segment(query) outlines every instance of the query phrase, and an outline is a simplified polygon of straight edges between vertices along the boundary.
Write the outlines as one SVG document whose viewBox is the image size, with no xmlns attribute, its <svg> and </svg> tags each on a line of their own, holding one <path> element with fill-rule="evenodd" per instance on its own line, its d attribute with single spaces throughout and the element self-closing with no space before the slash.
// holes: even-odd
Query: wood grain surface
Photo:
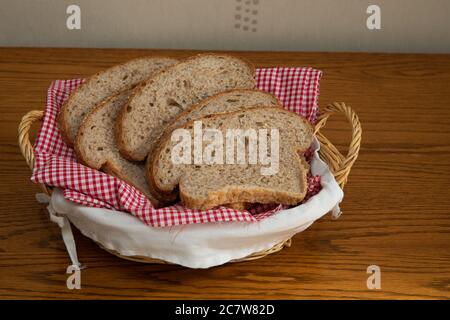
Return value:
<svg viewBox="0 0 450 320">
<path fill-rule="evenodd" d="M 344 101 L 356 110 L 363 125 L 363 141 L 360 155 L 350 175 L 342 205 L 343 215 L 336 222 L 327 216 L 293 238 L 293 246 L 260 260 L 226 265 L 205 270 L 193 270 L 171 265 L 146 265 L 123 260 L 109 254 L 79 233 L 75 233 L 80 261 L 88 266 L 81 274 L 82 290 L 67 290 L 65 272 L 69 261 L 57 226 L 49 221 L 46 209 L 35 201 L 35 194 L 40 189 L 29 181 L 30 172 L 21 155 L 17 143 L 17 125 L 26 111 L 43 109 L 49 84 L 54 79 L 85 77 L 101 69 L 134 57 L 150 54 L 165 54 L 175 57 L 189 56 L 193 51 L 167 51 L 100 49 L 38 49 L 2 48 L 0 54 L 0 297 L 9 299 L 82 298 L 100 299 L 107 298 L 194 298 L 208 298 L 363 299 L 450 299 L 450 55 L 371 54 L 361 53 L 292 53 L 240 52 L 236 54 L 250 60 L 259 67 L 278 66 L 310 66 L 324 70 L 319 101 L 321 106 L 334 101 Z M 349 128 L 343 118 L 337 117 L 328 122 L 327 136 L 344 150 L 348 142 Z M 366 289 L 367 267 L 373 264 L 380 266 L 382 287 L 379 291 Z"/>
</svg>

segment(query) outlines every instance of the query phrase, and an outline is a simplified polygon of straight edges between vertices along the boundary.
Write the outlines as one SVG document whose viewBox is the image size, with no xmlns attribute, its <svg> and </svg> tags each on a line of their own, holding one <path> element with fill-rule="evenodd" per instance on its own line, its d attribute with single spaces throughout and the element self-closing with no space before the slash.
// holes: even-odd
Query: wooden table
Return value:
<svg viewBox="0 0 450 320">
<path fill-rule="evenodd" d="M 17 143 L 17 127 L 20 119 L 27 111 L 43 109 L 48 85 L 55 79 L 84 77 L 113 64 L 146 54 L 165 54 L 176 57 L 187 57 L 192 51 L 115 50 L 83 49 L 10 49 L 0 49 L 0 229 L 0 298 L 195 298 L 268 298 L 303 299 L 307 298 L 380 299 L 450 298 L 450 55 L 338 53 L 282 53 L 254 52 L 236 53 L 261 67 L 278 65 L 293 66 L 311 66 L 325 71 L 321 83 L 320 106 L 335 101 L 345 101 L 357 111 L 363 126 L 363 142 L 359 158 L 350 175 L 342 208 L 344 214 L 336 222 L 327 216 L 302 233 L 294 237 L 292 246 L 260 260 L 225 265 L 207 270 L 193 270 L 171 265 L 148 265 L 125 261 L 109 254 L 79 233 L 75 234 L 80 260 L 89 267 L 82 271 L 82 290 L 66 289 L 66 271 L 69 261 L 57 226 L 49 221 L 46 209 L 35 201 L 35 194 L 40 189 L 29 181 L 30 172 L 21 155 Z M 349 128 L 343 118 L 337 117 L 329 122 L 327 134 L 339 146 L 345 149 L 349 136 Z M 369 290 L 366 285 L 368 265 L 381 267 L 381 290 Z"/>
</svg>

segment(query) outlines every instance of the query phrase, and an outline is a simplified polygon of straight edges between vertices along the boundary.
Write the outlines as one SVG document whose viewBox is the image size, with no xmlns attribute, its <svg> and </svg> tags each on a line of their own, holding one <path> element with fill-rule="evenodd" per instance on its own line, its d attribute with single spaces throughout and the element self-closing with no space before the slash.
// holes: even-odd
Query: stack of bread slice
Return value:
<svg viewBox="0 0 450 320">
<path fill-rule="evenodd" d="M 176 63 L 176 59 L 164 57 L 144 57 L 131 60 L 125 63 L 117 65 L 102 71 L 92 76 L 83 83 L 78 89 L 73 92 L 63 106 L 58 117 L 58 122 L 62 136 L 69 145 L 73 145 L 80 125 L 88 113 L 98 104 L 108 97 L 125 90 L 131 89 L 141 82 L 163 69 Z"/>
<path fill-rule="evenodd" d="M 303 152 L 309 147 L 312 137 L 312 128 L 306 120 L 295 114 L 285 110 L 273 95 L 255 89 L 254 67 L 250 63 L 233 56 L 222 54 L 200 54 L 181 61 L 163 57 L 136 59 L 103 71 L 86 80 L 77 90 L 73 92 L 60 111 L 58 122 L 62 135 L 69 145 L 73 145 L 80 162 L 92 168 L 103 171 L 125 181 L 139 190 L 157 207 L 168 205 L 180 198 L 187 207 L 195 209 L 207 209 L 223 205 L 243 210 L 251 203 L 280 203 L 293 205 L 301 201 L 306 193 L 306 175 L 309 169 L 303 158 Z M 269 177 L 258 174 L 262 165 L 200 165 L 174 164 L 170 157 L 174 142 L 171 134 L 181 128 L 192 132 L 194 121 L 201 121 L 205 127 L 223 131 L 230 128 L 241 129 L 253 127 L 257 129 L 279 129 L 280 151 L 279 171 Z"/>
<path fill-rule="evenodd" d="M 279 136 L 279 143 L 276 169 L 270 174 L 264 174 L 264 168 L 268 169 L 264 163 L 246 161 L 242 163 L 235 162 L 231 164 L 224 161 L 217 163 L 197 164 L 193 161 L 189 164 L 173 162 L 172 151 L 177 143 L 171 136 L 166 136 L 161 139 L 157 149 L 147 163 L 147 171 L 149 182 L 158 192 L 169 193 L 178 189 L 183 203 L 188 207 L 196 209 L 209 209 L 223 204 L 234 203 L 281 203 L 291 205 L 297 204 L 305 197 L 307 189 L 307 175 L 309 166 L 304 159 L 303 154 L 311 145 L 313 129 L 307 121 L 296 114 L 280 108 L 266 107 L 262 106 L 196 119 L 201 121 L 205 131 L 209 129 L 218 130 L 224 138 L 228 131 L 238 128 L 247 130 L 255 128 L 270 131 L 275 129 Z M 195 120 L 188 122 L 181 128 L 190 132 L 189 136 L 194 140 Z M 249 150 L 244 150 L 244 154 L 250 156 Z M 207 144 L 203 146 L 203 151 L 211 145 Z M 190 153 L 189 158 L 195 158 Z"/>
</svg>

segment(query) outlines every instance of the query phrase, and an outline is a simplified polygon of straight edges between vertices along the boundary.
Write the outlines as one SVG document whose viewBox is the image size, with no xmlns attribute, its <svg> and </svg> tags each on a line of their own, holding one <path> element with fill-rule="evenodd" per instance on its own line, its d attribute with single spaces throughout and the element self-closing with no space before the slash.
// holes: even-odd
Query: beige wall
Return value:
<svg viewBox="0 0 450 320">
<path fill-rule="evenodd" d="M 248 50 L 342 51 L 411 52 L 450 52 L 450 0 L 266 0 L 256 0 L 257 4 L 250 0 L 250 5 L 245 4 L 246 0 L 124 0 L 0 0 L 0 46 L 106 47 L 175 48 Z M 378 4 L 381 8 L 381 30 L 371 31 L 366 28 L 366 9 L 369 4 Z M 81 8 L 81 30 L 67 30 L 66 25 L 66 7 L 71 4 L 78 4 Z M 238 13 L 244 20 L 246 6 L 250 9 L 249 31 L 236 27 Z M 253 18 L 257 20 L 255 25 L 250 22 Z M 241 10 L 237 11 L 236 6 L 241 6 Z"/>
</svg>

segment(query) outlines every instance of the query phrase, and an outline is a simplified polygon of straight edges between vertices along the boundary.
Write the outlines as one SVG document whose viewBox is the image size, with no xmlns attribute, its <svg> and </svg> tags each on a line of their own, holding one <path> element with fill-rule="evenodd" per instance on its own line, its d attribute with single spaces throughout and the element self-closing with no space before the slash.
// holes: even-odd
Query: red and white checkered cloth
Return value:
<svg viewBox="0 0 450 320">
<path fill-rule="evenodd" d="M 56 125 L 56 117 L 60 108 L 71 92 L 83 82 L 82 78 L 73 80 L 57 80 L 52 83 L 48 91 L 47 101 L 43 123 L 34 147 L 35 157 L 35 164 L 31 180 L 34 182 L 62 188 L 66 199 L 85 206 L 112 209 L 129 212 L 148 225 L 156 227 L 162 227 L 185 224 L 235 221 L 251 222 L 263 219 L 283 209 L 283 205 L 261 205 L 244 212 L 222 207 L 204 211 L 188 209 L 179 204 L 155 210 L 149 200 L 138 190 L 119 179 L 77 163 L 74 151 L 64 143 Z M 312 122 L 316 120 L 318 106 L 319 82 L 322 72 L 311 68 L 265 68 L 256 70 L 257 88 L 272 93 L 281 101 L 286 108 L 302 115 Z M 320 190 L 320 177 L 313 177 L 309 176 L 308 198 Z"/>
</svg>

